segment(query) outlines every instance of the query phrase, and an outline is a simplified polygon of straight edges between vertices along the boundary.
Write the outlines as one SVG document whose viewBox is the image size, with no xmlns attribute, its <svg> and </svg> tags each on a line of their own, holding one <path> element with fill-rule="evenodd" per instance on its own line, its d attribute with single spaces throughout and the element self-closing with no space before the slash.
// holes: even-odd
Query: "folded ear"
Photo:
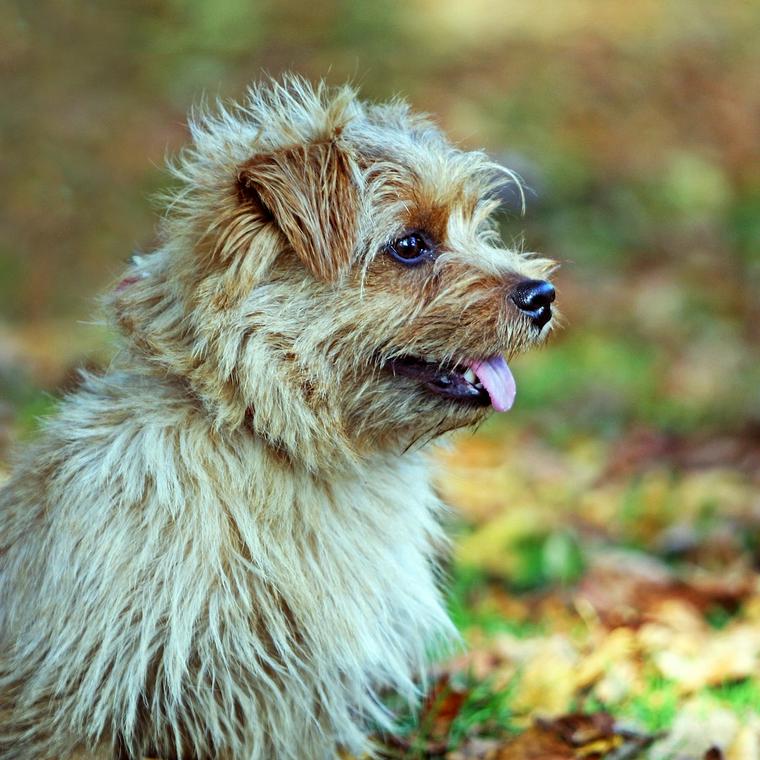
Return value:
<svg viewBox="0 0 760 760">
<path fill-rule="evenodd" d="M 349 267 L 355 243 L 358 200 L 357 188 L 352 178 L 350 159 L 342 149 L 331 140 L 295 146 L 254 156 L 240 170 L 238 176 L 239 186 L 244 196 L 254 196 L 274 220 L 294 251 L 316 276 L 325 280 L 335 280 Z"/>
</svg>

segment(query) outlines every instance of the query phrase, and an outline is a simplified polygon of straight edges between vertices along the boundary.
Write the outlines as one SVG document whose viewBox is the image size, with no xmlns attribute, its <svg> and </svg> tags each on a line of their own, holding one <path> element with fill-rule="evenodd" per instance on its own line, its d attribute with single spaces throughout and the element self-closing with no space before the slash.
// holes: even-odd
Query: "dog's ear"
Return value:
<svg viewBox="0 0 760 760">
<path fill-rule="evenodd" d="M 354 246 L 358 200 L 357 188 L 352 178 L 350 158 L 333 140 L 294 146 L 254 156 L 239 170 L 238 183 L 242 197 L 259 202 L 271 216 L 295 252 L 317 277 L 326 280 L 335 280 L 349 267 Z"/>
</svg>

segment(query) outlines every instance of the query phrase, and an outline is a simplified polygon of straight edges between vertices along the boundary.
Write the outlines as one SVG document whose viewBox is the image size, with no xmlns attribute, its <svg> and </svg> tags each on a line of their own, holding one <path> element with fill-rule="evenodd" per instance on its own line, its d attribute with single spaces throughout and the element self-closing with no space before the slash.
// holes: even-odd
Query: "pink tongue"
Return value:
<svg viewBox="0 0 760 760">
<path fill-rule="evenodd" d="M 516 394 L 516 383 L 504 357 L 500 354 L 481 361 L 474 361 L 468 364 L 489 394 L 492 406 L 498 412 L 508 411 L 513 405 Z"/>
</svg>

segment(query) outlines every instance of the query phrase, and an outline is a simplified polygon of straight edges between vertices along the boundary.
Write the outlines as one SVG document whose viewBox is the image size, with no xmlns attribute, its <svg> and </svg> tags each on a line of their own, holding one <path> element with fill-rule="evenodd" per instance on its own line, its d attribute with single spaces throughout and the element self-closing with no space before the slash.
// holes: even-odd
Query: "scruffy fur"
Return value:
<svg viewBox="0 0 760 760">
<path fill-rule="evenodd" d="M 549 262 L 505 249 L 493 230 L 494 190 L 511 176 L 482 154 L 454 148 L 428 119 L 411 114 L 405 104 L 363 105 L 349 88 L 331 89 L 290 78 L 253 87 L 245 103 L 191 119 L 192 142 L 172 168 L 181 185 L 167 207 L 157 251 L 136 258 L 106 302 L 124 344 L 104 376 L 87 375 L 19 462 L 0 495 L 0 760 L 23 760 L 80 757 L 313 760 L 335 757 L 339 748 L 367 751 L 366 731 L 390 723 L 378 691 L 390 687 L 414 701 L 430 644 L 453 635 L 437 589 L 436 557 L 446 543 L 439 524 L 442 507 L 431 486 L 423 445 L 442 432 L 479 422 L 488 410 L 443 399 L 413 380 L 388 372 L 388 360 L 405 355 L 434 357 L 442 363 L 501 353 L 511 356 L 543 337 L 506 297 L 512 284 L 547 273 Z M 408 268 L 388 255 L 387 244 L 409 230 L 425 229 L 437 243 L 436 261 Z"/>
</svg>

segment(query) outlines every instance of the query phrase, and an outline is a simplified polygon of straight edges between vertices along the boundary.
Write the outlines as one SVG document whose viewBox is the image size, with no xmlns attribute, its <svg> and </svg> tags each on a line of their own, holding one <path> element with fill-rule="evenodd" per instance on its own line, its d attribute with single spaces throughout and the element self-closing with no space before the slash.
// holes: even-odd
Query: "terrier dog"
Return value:
<svg viewBox="0 0 760 760">
<path fill-rule="evenodd" d="M 181 186 L 170 201 L 157 251 L 136 258 L 106 304 L 125 339 L 112 365 L 103 376 L 86 375 L 20 462 L 0 494 L 0 759 L 13 760 L 81 757 L 316 760 L 369 750 L 367 731 L 393 720 L 378 694 L 388 687 L 414 701 L 430 644 L 454 633 L 441 600 L 436 559 L 446 544 L 423 447 L 443 432 L 477 423 L 492 409 L 505 412 L 512 405 L 516 386 L 506 360 L 542 339 L 551 328 L 554 290 L 544 279 L 553 267 L 550 261 L 504 249 L 492 221 L 498 185 L 513 178 L 482 153 L 457 150 L 426 117 L 413 115 L 403 103 L 364 105 L 347 86 L 336 90 L 290 78 L 253 87 L 245 104 L 191 119 L 192 142 L 172 168 Z"/>
</svg>

